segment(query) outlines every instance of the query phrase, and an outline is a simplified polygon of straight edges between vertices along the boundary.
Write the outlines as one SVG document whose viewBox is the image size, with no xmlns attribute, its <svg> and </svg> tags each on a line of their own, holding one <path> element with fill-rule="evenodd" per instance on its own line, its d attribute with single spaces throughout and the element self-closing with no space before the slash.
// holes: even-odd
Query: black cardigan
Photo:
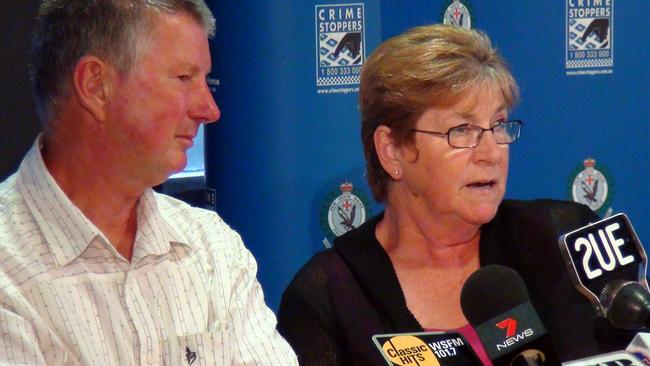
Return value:
<svg viewBox="0 0 650 366">
<path fill-rule="evenodd" d="M 356 365 L 386 365 L 370 338 L 375 334 L 422 331 L 422 327 L 408 309 L 391 261 L 375 237 L 375 227 L 384 214 L 380 214 L 357 228 L 336 239 L 333 248 L 316 254 L 298 273 L 285 291 L 280 307 L 278 329 L 296 351 L 301 365 L 312 366 Z M 493 220 L 481 228 L 479 252 L 481 266 L 492 264 L 501 264 L 512 268 L 520 274 L 525 281 L 532 302 L 548 332 L 561 359 L 565 361 L 626 348 L 634 333 L 611 329 L 605 320 L 597 317 L 591 303 L 574 288 L 558 247 L 558 236 L 599 219 L 587 206 L 567 202 L 546 200 L 528 201 L 504 200 Z"/>
</svg>

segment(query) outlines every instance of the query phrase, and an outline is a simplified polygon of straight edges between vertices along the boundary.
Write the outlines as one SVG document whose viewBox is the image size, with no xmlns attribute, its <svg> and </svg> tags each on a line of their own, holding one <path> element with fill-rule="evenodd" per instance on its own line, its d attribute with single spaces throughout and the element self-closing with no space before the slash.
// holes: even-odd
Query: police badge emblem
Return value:
<svg viewBox="0 0 650 366">
<path fill-rule="evenodd" d="M 444 11 L 443 20 L 443 24 L 449 24 L 464 27 L 462 28 L 470 29 L 472 24 L 471 14 L 469 4 L 464 3 L 459 0 L 452 0 L 450 4 L 446 8 Z"/>
<path fill-rule="evenodd" d="M 324 247 L 331 248 L 331 242 L 338 236 L 358 227 L 365 222 L 369 214 L 369 203 L 364 193 L 355 188 L 350 182 L 345 182 L 339 185 L 339 191 L 334 191 L 329 194 L 323 203 L 320 216 L 321 228 L 326 236 L 323 240 Z"/>
<path fill-rule="evenodd" d="M 613 195 L 613 181 L 607 169 L 601 165 L 596 166 L 596 159 L 588 158 L 583 161 L 583 164 L 577 167 L 571 176 L 569 183 L 569 187 L 570 197 L 576 202 L 584 204 L 588 206 L 602 217 L 607 216 L 611 212 L 610 205 Z"/>
</svg>

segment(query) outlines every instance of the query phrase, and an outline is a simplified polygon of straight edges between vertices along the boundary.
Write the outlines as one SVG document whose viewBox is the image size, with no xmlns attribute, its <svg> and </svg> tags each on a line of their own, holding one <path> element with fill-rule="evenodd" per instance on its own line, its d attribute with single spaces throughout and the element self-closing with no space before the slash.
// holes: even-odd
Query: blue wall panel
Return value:
<svg viewBox="0 0 650 366">
<path fill-rule="evenodd" d="M 357 104 L 357 93 L 318 94 L 316 84 L 316 54 L 315 1 L 271 1 L 263 0 L 234 4 L 217 0 L 210 4 L 217 19 L 217 35 L 213 42 L 213 72 L 210 78 L 219 80 L 213 91 L 222 112 L 221 122 L 206 127 L 206 173 L 208 184 L 216 192 L 216 210 L 242 237 L 257 259 L 259 267 L 259 277 L 270 305 L 276 309 L 282 292 L 299 267 L 317 250 L 322 249 L 319 220 L 320 197 L 326 195 L 331 186 L 336 189 L 343 180 L 353 181 L 358 185 L 364 184 Z M 373 48 L 380 42 L 378 2 L 366 1 L 364 5 L 367 49 Z"/>
<path fill-rule="evenodd" d="M 217 35 L 213 42 L 213 72 L 211 77 L 217 102 L 222 110 L 221 122 L 207 126 L 206 165 L 208 184 L 215 191 L 217 211 L 242 237 L 257 259 L 260 268 L 259 277 L 272 308 L 277 308 L 282 291 L 295 273 L 314 252 L 323 248 L 325 206 L 341 193 L 336 191 L 342 182 L 353 183 L 355 196 L 371 197 L 363 176 L 364 164 L 359 134 L 357 93 L 318 94 L 316 84 L 317 37 L 315 11 L 317 5 L 344 3 L 339 1 L 270 0 L 233 3 L 213 0 L 210 4 L 218 20 Z M 649 31 L 645 24 L 650 5 L 647 0 L 617 0 L 614 5 L 613 42 L 614 62 L 612 75 L 567 76 L 565 65 L 567 1 L 474 1 L 470 3 L 474 28 L 485 30 L 507 59 L 522 90 L 522 101 L 512 115 L 525 121 L 523 138 L 512 147 L 508 197 L 528 199 L 542 197 L 568 199 L 568 184 L 574 170 L 589 156 L 609 171 L 609 183 L 614 189 L 611 204 L 613 212 L 627 212 L 642 241 L 650 244 L 648 205 L 650 164 L 650 72 L 646 61 L 650 58 Z M 439 22 L 448 1 L 413 1 L 376 0 L 345 3 L 364 5 L 364 49 L 368 55 L 382 40 L 417 25 Z M 373 202 L 366 202 L 367 215 L 376 213 L 382 208 Z"/>
</svg>

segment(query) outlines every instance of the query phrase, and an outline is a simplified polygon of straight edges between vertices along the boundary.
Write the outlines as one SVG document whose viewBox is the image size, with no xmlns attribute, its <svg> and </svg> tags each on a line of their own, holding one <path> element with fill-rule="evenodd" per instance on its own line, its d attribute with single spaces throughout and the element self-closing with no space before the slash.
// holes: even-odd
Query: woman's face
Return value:
<svg viewBox="0 0 650 366">
<path fill-rule="evenodd" d="M 471 148 L 454 148 L 448 145 L 447 136 L 439 136 L 415 132 L 413 145 L 408 144 L 399 148 L 403 172 L 400 184 L 406 196 L 406 203 L 412 208 L 421 211 L 442 223 L 462 222 L 479 225 L 489 222 L 495 215 L 498 207 L 504 196 L 508 171 L 509 151 L 508 145 L 500 145 L 496 143 L 492 132 L 485 131 L 477 147 Z M 426 110 L 416 122 L 414 128 L 445 133 L 451 128 L 467 123 L 486 128 L 490 128 L 499 122 L 507 120 L 507 107 L 500 89 L 496 86 L 484 85 L 470 90 L 460 102 L 450 107 L 438 109 L 434 108 Z"/>
</svg>

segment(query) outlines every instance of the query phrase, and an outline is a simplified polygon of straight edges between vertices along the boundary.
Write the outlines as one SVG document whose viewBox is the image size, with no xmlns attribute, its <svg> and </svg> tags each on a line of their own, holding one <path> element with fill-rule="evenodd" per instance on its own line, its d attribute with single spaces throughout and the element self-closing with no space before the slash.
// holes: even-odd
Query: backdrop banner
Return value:
<svg viewBox="0 0 650 366">
<path fill-rule="evenodd" d="M 260 279 L 270 306 L 276 310 L 283 290 L 297 271 L 314 253 L 331 245 L 333 239 L 383 210 L 374 200 L 365 180 L 357 101 L 360 70 L 371 51 L 383 40 L 418 25 L 443 22 L 485 31 L 505 57 L 521 88 L 521 102 L 510 116 L 525 121 L 521 140 L 512 146 L 507 198 L 549 198 L 573 200 L 587 204 L 602 217 L 624 211 L 631 220 L 641 241 L 650 244 L 648 204 L 650 165 L 650 73 L 646 62 L 650 57 L 646 20 L 650 7 L 648 0 L 567 0 L 552 2 L 492 2 L 463 0 L 359 1 L 253 0 L 235 3 L 208 0 L 217 18 L 217 36 L 212 40 L 213 70 L 208 80 L 223 115 L 219 123 L 206 126 L 206 205 L 216 210 L 241 236 L 258 261 Z"/>
</svg>

